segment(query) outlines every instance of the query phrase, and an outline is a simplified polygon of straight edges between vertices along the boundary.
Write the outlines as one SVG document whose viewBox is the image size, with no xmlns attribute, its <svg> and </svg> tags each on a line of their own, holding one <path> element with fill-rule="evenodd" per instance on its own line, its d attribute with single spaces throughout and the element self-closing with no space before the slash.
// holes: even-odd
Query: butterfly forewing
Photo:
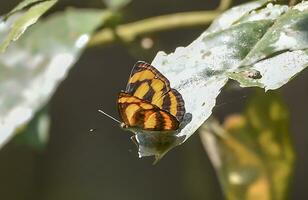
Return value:
<svg viewBox="0 0 308 200">
<path fill-rule="evenodd" d="M 135 65 L 131 73 L 125 92 L 132 95 L 144 100 L 151 102 L 154 95 L 158 96 L 157 92 L 158 93 L 162 95 L 170 90 L 170 84 L 168 80 L 156 69 L 152 66 L 144 62 L 140 61 L 135 64 Z"/>
</svg>

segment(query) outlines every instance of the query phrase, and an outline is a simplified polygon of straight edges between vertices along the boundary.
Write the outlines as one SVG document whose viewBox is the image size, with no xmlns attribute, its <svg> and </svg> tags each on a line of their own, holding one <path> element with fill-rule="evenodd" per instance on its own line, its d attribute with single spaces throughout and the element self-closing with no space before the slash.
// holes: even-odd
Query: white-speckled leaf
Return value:
<svg viewBox="0 0 308 200">
<path fill-rule="evenodd" d="M 16 41 L 26 30 L 27 28 L 37 22 L 38 19 L 47 11 L 58 1 L 56 0 L 50 0 L 48 1 L 41 1 L 38 3 L 29 8 L 28 10 L 23 13 L 19 13 L 19 15 L 16 15 L 12 17 L 9 17 L 8 21 L 5 26 L 3 19 L 13 14 L 14 13 L 19 11 L 26 6 L 30 4 L 36 2 L 34 1 L 28 1 L 22 2 L 6 16 L 0 21 L 0 25 L 2 29 L 6 29 L 6 31 L 1 31 L 2 33 L 0 36 L 0 52 L 4 52 L 12 41 Z"/>
<path fill-rule="evenodd" d="M 240 82 L 241 86 L 246 87 L 257 86 L 265 88 L 267 90 L 271 90 L 276 89 L 282 86 L 298 73 L 308 66 L 308 41 L 308 2 L 302 2 L 289 10 L 277 20 L 274 24 L 266 33 L 263 37 L 249 53 L 243 61 L 241 65 L 244 66 L 245 71 L 258 71 L 260 74 L 260 78 L 256 79 L 247 77 L 245 73 L 234 73 L 230 74 L 230 77 Z"/>
<path fill-rule="evenodd" d="M 64 79 L 67 73 L 70 68 L 78 58 L 88 41 L 91 33 L 104 21 L 105 14 L 103 10 L 72 9 L 61 13 L 56 14 L 37 24 L 27 31 L 23 37 L 9 47 L 6 52 L 0 55 L 0 147 L 11 138 L 16 129 L 20 128 L 28 122 L 38 110 L 46 104 L 54 92 L 60 81 Z"/>
<path fill-rule="evenodd" d="M 249 13 L 265 5 L 268 1 L 266 0 L 262 0 L 258 1 L 255 1 L 243 4 L 239 6 L 236 6 L 226 11 L 216 19 L 213 22 L 204 34 L 209 34 L 207 33 L 215 32 L 228 28 L 234 24 L 236 22 L 242 18 L 248 15 L 249 15 Z"/>
<path fill-rule="evenodd" d="M 267 32 L 264 36 L 255 46 L 249 53 L 243 61 L 242 65 L 250 65 L 273 54 L 277 54 L 277 52 L 288 50 L 293 50 L 308 49 L 308 1 L 303 3 L 299 4 L 293 8 L 288 10 L 285 14 L 280 17 L 275 23 Z M 305 9 L 298 9 L 303 7 Z"/>
<path fill-rule="evenodd" d="M 281 62 L 277 62 L 283 58 L 272 56 L 277 51 L 266 54 L 265 58 L 270 57 L 255 65 L 253 69 L 242 66 L 245 59 L 246 60 L 259 44 L 279 22 L 290 12 L 290 8 L 285 5 L 277 5 L 264 1 L 256 1 L 232 9 L 226 12 L 214 22 L 212 26 L 187 47 L 178 47 L 175 52 L 167 55 L 163 52 L 159 52 L 151 63 L 170 80 L 171 86 L 179 91 L 182 95 L 185 102 L 186 114 L 183 125 L 178 131 L 173 134 L 174 138 L 166 138 L 158 135 L 150 137 L 144 133 L 137 133 L 134 137 L 139 144 L 139 157 L 146 156 L 155 155 L 157 160 L 161 158 L 165 153 L 173 147 L 182 143 L 192 135 L 204 122 L 211 114 L 216 102 L 216 99 L 222 88 L 228 80 L 230 75 L 239 74 L 253 80 L 260 78 L 260 73 L 264 75 L 263 70 L 269 72 L 267 76 L 262 76 L 261 80 L 274 78 L 275 74 L 271 75 L 270 70 L 276 71 L 286 69 L 281 73 L 286 73 L 289 78 L 296 73 L 299 69 L 303 69 L 308 62 L 304 55 L 307 54 L 303 51 L 298 51 L 292 52 L 292 55 L 288 55 L 288 59 Z M 304 33 L 294 35 L 298 40 L 302 40 Z M 300 18 L 296 17 L 290 20 L 304 19 L 301 13 Z M 290 49 L 296 49 L 296 47 L 290 45 Z M 294 9 L 300 10 L 297 5 Z M 290 68 L 292 62 L 294 68 Z M 303 8 L 301 12 L 306 12 Z M 260 83 L 258 86 L 263 87 Z"/>
</svg>

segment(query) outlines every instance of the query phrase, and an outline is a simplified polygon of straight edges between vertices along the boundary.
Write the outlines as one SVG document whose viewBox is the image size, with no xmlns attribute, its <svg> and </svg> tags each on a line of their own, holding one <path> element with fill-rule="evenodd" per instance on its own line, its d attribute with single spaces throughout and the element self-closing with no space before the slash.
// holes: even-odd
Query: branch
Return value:
<svg viewBox="0 0 308 200">
<path fill-rule="evenodd" d="M 130 42 L 134 41 L 136 37 L 149 33 L 161 31 L 170 30 L 178 28 L 189 27 L 201 25 L 206 25 L 213 21 L 223 10 L 227 9 L 230 5 L 232 0 L 221 0 L 220 4 L 216 10 L 212 11 L 200 11 L 179 13 L 166 15 L 155 17 L 150 18 L 126 24 L 120 25 L 114 28 L 105 28 L 94 34 L 89 42 L 88 46 L 94 46 L 107 44 L 115 41 L 119 39 L 124 42 Z"/>
</svg>

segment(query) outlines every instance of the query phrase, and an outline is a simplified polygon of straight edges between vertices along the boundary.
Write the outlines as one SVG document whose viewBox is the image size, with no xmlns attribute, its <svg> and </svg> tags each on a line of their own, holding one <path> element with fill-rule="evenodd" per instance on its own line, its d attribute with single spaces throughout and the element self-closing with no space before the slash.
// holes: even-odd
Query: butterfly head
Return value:
<svg viewBox="0 0 308 200">
<path fill-rule="evenodd" d="M 123 122 L 122 123 L 121 121 L 120 126 L 122 129 L 127 129 L 128 127 L 128 125 Z"/>
<path fill-rule="evenodd" d="M 139 127 L 134 127 L 130 126 L 124 122 L 121 122 L 120 124 L 120 128 L 121 128 L 125 131 L 129 131 L 135 134 L 139 133 L 140 132 L 146 132 L 146 131 Z"/>
</svg>

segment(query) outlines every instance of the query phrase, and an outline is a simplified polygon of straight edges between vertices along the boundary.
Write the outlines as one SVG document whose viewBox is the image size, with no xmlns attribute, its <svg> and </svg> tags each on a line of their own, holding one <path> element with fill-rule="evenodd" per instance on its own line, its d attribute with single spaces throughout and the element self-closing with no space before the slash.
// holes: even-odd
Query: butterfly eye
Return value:
<svg viewBox="0 0 308 200">
<path fill-rule="evenodd" d="M 124 123 L 122 122 L 120 125 L 120 127 L 126 129 L 124 128 L 128 128 L 128 126 Z"/>
</svg>

